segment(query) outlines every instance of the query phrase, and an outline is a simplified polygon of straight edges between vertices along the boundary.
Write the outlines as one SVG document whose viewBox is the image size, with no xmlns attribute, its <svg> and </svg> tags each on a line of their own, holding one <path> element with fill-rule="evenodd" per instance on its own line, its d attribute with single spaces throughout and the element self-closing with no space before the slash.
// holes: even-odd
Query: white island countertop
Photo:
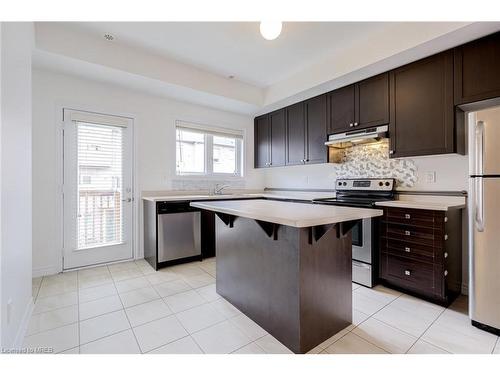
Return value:
<svg viewBox="0 0 500 375">
<path fill-rule="evenodd" d="M 256 200 L 224 201 L 211 201 L 191 202 L 190 205 L 197 208 L 247 218 L 300 228 L 350 221 L 380 216 L 383 214 L 382 210 L 313 204 L 255 199 Z"/>
</svg>

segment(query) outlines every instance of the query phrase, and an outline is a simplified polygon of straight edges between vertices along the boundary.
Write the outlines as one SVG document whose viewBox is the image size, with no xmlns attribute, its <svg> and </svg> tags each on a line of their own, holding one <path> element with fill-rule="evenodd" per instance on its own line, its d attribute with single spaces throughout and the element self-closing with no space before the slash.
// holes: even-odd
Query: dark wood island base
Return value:
<svg viewBox="0 0 500 375">
<path fill-rule="evenodd" d="M 352 312 L 351 260 L 352 256 L 351 233 L 352 222 L 348 222 L 301 228 L 276 224 L 216 212 L 216 235 L 217 269 L 216 284 L 217 292 L 295 353 L 305 353 L 351 324 Z"/>
</svg>

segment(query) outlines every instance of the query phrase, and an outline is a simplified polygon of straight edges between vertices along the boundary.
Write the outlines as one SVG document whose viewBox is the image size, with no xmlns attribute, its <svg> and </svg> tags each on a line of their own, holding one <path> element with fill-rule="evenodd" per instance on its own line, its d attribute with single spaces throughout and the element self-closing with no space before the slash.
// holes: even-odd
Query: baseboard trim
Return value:
<svg viewBox="0 0 500 375">
<path fill-rule="evenodd" d="M 34 302 L 32 297 L 31 297 L 26 307 L 21 321 L 12 346 L 13 349 L 21 349 L 24 341 L 24 338 L 28 329 L 28 327 L 34 308 Z"/>
<path fill-rule="evenodd" d="M 48 266 L 46 267 L 34 268 L 32 271 L 32 276 L 33 278 L 37 277 L 53 275 L 61 272 L 61 271 L 58 267 L 54 266 Z"/>
</svg>

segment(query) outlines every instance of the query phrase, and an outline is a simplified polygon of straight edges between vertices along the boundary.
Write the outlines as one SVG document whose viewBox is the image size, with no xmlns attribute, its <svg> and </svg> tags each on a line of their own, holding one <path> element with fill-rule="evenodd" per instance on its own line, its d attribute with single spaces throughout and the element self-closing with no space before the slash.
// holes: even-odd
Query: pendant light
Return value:
<svg viewBox="0 0 500 375">
<path fill-rule="evenodd" d="M 280 34 L 282 29 L 282 22 L 278 21 L 261 21 L 260 24 L 260 32 L 263 37 L 267 40 L 273 40 L 277 38 Z"/>
</svg>

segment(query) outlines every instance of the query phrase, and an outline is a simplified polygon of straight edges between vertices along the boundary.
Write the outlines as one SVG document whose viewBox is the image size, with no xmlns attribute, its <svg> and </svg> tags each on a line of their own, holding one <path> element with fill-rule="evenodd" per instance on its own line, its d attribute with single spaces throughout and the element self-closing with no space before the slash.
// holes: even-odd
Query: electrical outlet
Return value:
<svg viewBox="0 0 500 375">
<path fill-rule="evenodd" d="M 436 172 L 434 171 L 427 171 L 425 174 L 426 182 L 429 183 L 435 183 L 436 181 Z"/>
</svg>

